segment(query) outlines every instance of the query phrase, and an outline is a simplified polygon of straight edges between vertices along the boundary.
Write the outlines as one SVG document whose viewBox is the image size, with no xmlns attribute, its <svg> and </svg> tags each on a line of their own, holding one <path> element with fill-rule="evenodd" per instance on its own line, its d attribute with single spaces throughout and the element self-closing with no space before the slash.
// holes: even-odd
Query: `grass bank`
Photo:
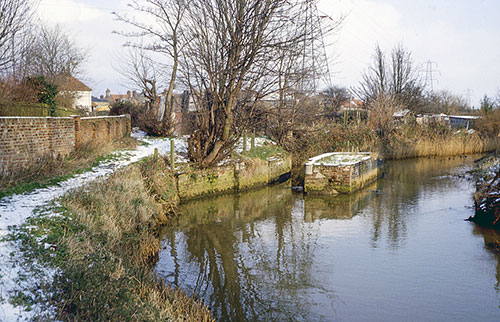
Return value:
<svg viewBox="0 0 500 322">
<path fill-rule="evenodd" d="M 48 301 L 57 308 L 55 319 L 66 321 L 212 321 L 210 313 L 201 303 L 194 300 L 179 290 L 170 288 L 154 275 L 152 268 L 160 248 L 158 230 L 168 219 L 177 202 L 170 195 L 173 179 L 170 174 L 157 171 L 156 161 L 146 160 L 120 170 L 104 181 L 100 181 L 64 196 L 59 202 L 60 206 L 43 211 L 26 223 L 17 239 L 21 240 L 26 255 L 57 269 L 53 284 L 45 286 L 45 294 L 50 294 Z"/>
<path fill-rule="evenodd" d="M 0 176 L 0 198 L 10 195 L 28 192 L 32 191 L 36 189 L 54 185 L 69 178 L 74 175 L 82 173 L 97 165 L 103 161 L 111 160 L 118 157 L 117 153 L 111 153 L 115 151 L 134 148 L 137 144 L 136 140 L 132 138 L 125 138 L 111 143 L 96 145 L 88 144 L 81 146 L 65 158 L 60 160 L 48 157 L 41 160 L 35 165 L 26 168 L 18 172 L 8 176 Z"/>
</svg>

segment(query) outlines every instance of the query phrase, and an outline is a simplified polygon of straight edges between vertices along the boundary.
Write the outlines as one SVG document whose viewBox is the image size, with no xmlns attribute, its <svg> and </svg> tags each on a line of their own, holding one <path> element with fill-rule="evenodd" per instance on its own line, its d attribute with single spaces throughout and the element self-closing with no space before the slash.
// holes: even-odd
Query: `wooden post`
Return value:
<svg viewBox="0 0 500 322">
<path fill-rule="evenodd" d="M 255 149 L 255 129 L 252 133 L 251 140 L 251 145 L 250 149 L 253 150 Z"/>
<path fill-rule="evenodd" d="M 246 152 L 247 148 L 247 134 L 245 130 L 243 133 L 243 152 Z"/>
<path fill-rule="evenodd" d="M 172 138 L 170 138 L 170 161 L 171 169 L 174 170 L 175 168 L 175 150 L 174 139 Z"/>
</svg>

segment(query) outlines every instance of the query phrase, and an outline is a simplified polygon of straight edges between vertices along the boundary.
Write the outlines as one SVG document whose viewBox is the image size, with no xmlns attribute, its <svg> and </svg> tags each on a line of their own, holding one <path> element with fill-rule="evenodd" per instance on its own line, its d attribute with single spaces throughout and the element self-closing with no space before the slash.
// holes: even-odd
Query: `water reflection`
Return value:
<svg viewBox="0 0 500 322">
<path fill-rule="evenodd" d="M 285 320 L 308 319 L 310 306 L 316 304 L 306 295 L 309 290 L 332 293 L 322 287 L 321 283 L 313 278 L 311 271 L 318 233 L 296 214 L 303 214 L 303 203 L 299 195 L 293 194 L 289 187 L 275 186 L 241 194 L 194 201 L 183 206 L 175 230 L 167 229 L 164 233 L 172 264 L 167 272 L 162 270 L 166 265 L 160 264 L 158 271 L 167 276 L 167 280 L 176 285 L 189 285 L 191 293 L 197 294 L 207 302 L 217 317 L 222 320 L 260 320 L 264 318 Z M 182 256 L 178 253 L 181 248 Z"/>
<path fill-rule="evenodd" d="M 468 217 L 465 196 L 470 195 L 471 190 L 464 191 L 464 180 L 459 178 L 470 164 L 470 160 L 459 158 L 446 159 L 431 159 L 386 163 L 384 177 L 368 188 L 353 195 L 336 197 L 306 196 L 291 191 L 290 187 L 274 186 L 249 192 L 194 201 L 182 205 L 180 216 L 164 231 L 163 247 L 156 271 L 168 281 L 200 297 L 207 303 L 216 317 L 222 321 L 329 321 L 342 319 L 351 320 L 405 320 L 405 316 L 417 320 L 460 319 L 461 300 L 456 298 L 447 306 L 442 303 L 433 311 L 427 312 L 421 308 L 437 305 L 432 297 L 443 298 L 443 285 L 449 285 L 446 292 L 460 297 L 464 289 L 454 290 L 454 280 L 462 273 L 455 267 L 469 259 L 453 247 L 439 248 L 440 235 L 445 240 L 451 240 L 456 236 L 464 239 L 465 231 L 458 235 L 453 229 L 467 229 L 462 220 Z M 451 213 L 456 215 L 455 227 L 443 232 L 435 227 L 444 226 Z M 496 264 L 496 289 L 499 289 L 500 266 Z M 438 262 L 447 253 L 453 254 L 449 263 Z M 408 296 L 412 297 L 411 306 L 403 300 Z M 475 264 L 472 260 L 467 269 L 473 270 Z M 484 295 L 485 291 L 478 286 L 479 295 Z M 412 244 L 406 244 L 413 234 Z M 431 263 L 422 267 L 421 262 Z M 427 282 L 428 275 L 434 278 Z"/>
<path fill-rule="evenodd" d="M 495 274 L 496 282 L 494 288 L 498 294 L 500 291 L 500 250 L 498 247 L 494 247 L 493 244 L 499 245 L 500 241 L 500 231 L 494 230 L 495 229 L 486 228 L 475 225 L 473 230 L 473 234 L 480 237 L 484 240 L 485 249 L 491 254 L 491 256 L 495 258 L 497 263 L 496 268 L 496 276 Z"/>
<path fill-rule="evenodd" d="M 403 161 L 390 161 L 385 164 L 383 170 L 383 178 L 377 181 L 377 197 L 369 207 L 369 212 L 372 216 L 372 247 L 376 248 L 382 235 L 382 230 L 386 227 L 390 246 L 394 249 L 398 249 L 407 238 L 408 226 L 412 224 L 413 217 L 417 212 L 419 202 L 436 193 L 455 188 L 460 184 L 455 177 L 464 175 L 464 168 L 470 168 L 471 157 L 451 157 L 449 158 L 432 158 L 412 159 Z"/>
</svg>

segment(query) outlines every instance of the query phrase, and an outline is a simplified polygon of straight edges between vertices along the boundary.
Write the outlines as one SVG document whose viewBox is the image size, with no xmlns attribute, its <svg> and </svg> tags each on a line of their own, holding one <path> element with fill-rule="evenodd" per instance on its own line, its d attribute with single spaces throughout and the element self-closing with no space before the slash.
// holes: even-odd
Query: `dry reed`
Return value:
<svg viewBox="0 0 500 322">
<path fill-rule="evenodd" d="M 108 179 L 67 195 L 62 201 L 73 217 L 73 222 L 84 228 L 77 231 L 68 231 L 61 242 L 67 249 L 67 256 L 57 280 L 56 302 L 60 310 L 58 317 L 63 320 L 86 320 L 195 321 L 213 321 L 208 309 L 179 290 L 173 289 L 166 285 L 152 273 L 151 264 L 157 257 L 160 247 L 158 232 L 159 226 L 166 221 L 165 208 L 151 192 L 152 185 L 143 175 L 144 168 L 149 169 L 149 175 L 160 177 L 161 166 L 150 168 L 151 161 L 147 161 L 142 164 L 134 164 L 114 174 Z"/>
</svg>

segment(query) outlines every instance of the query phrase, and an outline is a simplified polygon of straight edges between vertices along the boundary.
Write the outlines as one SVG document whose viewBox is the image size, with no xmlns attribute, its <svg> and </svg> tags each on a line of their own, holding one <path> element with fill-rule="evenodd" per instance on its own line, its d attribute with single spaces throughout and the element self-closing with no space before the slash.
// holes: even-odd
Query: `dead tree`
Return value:
<svg viewBox="0 0 500 322">
<path fill-rule="evenodd" d="M 361 97 L 366 103 L 374 101 L 378 97 L 385 96 L 387 90 L 389 86 L 389 73 L 387 69 L 387 65 L 385 55 L 379 46 L 377 44 L 373 57 L 373 62 L 363 74 L 362 79 L 360 83 L 358 88 L 356 89 L 357 95 Z"/>
<path fill-rule="evenodd" d="M 139 89 L 147 100 L 146 111 L 154 110 L 156 117 L 159 118 L 159 103 L 160 99 L 158 90 L 162 85 L 163 66 L 152 59 L 144 49 L 140 48 L 131 48 L 121 58 L 118 66 L 116 66 L 117 71 L 134 87 Z"/>
<path fill-rule="evenodd" d="M 33 17 L 33 8 L 36 7 L 36 2 L 27 0 L 0 0 L 0 70 L 4 73 L 16 60 L 20 54 L 19 48 L 23 47 L 17 45 L 17 39 L 23 35 L 26 31 L 30 21 Z"/>
<path fill-rule="evenodd" d="M 186 10 L 190 4 L 190 0 L 147 0 L 143 1 L 133 1 L 128 4 L 138 14 L 135 16 L 130 16 L 114 12 L 117 19 L 133 27 L 136 31 L 128 32 L 121 31 L 116 33 L 123 35 L 131 40 L 124 45 L 152 52 L 163 57 L 163 61 L 154 61 L 154 64 L 163 65 L 167 62 L 171 64 L 170 69 L 170 77 L 165 99 L 165 109 L 163 119 L 164 126 L 168 123 L 172 128 L 174 111 L 173 100 L 174 91 L 179 67 L 179 59 L 184 45 L 183 40 L 187 40 L 182 35 L 182 25 Z M 152 83 L 150 82 L 145 86 L 151 88 Z M 140 88 L 144 89 L 144 85 Z"/>
<path fill-rule="evenodd" d="M 28 74 L 35 75 L 42 75 L 52 80 L 63 74 L 76 76 L 81 74 L 81 68 L 88 56 L 88 50 L 80 47 L 75 43 L 71 35 L 67 32 L 59 25 L 52 26 L 42 25 L 32 32 L 33 43 L 29 46 L 25 55 L 24 64 Z"/>
<path fill-rule="evenodd" d="M 379 46 L 376 46 L 372 64 L 368 68 L 362 76 L 361 82 L 355 92 L 366 103 L 370 103 L 375 101 L 382 97 L 389 98 L 406 107 L 416 109 L 422 96 L 422 84 L 417 70 L 411 57 L 411 53 L 400 44 L 393 48 L 391 54 L 389 64 L 387 61 L 386 56 Z"/>
</svg>

